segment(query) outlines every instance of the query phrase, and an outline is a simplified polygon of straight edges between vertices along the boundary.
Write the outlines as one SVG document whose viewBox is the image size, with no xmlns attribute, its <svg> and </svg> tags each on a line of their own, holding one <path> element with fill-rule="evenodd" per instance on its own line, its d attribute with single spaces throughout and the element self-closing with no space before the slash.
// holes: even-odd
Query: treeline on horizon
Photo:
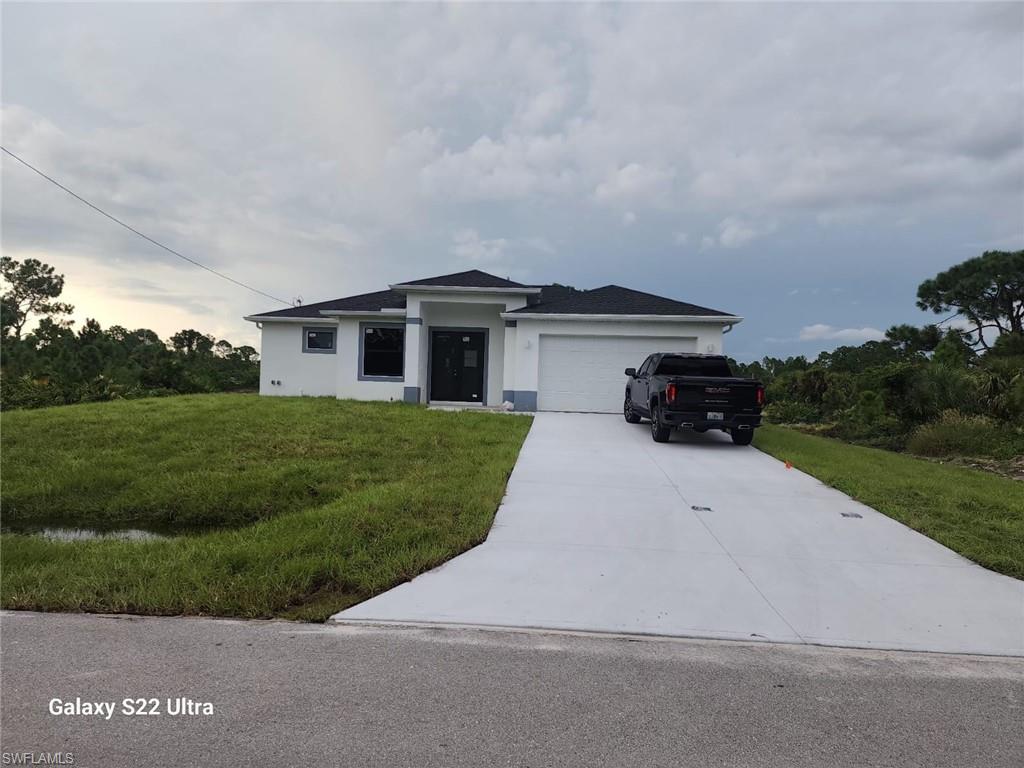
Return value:
<svg viewBox="0 0 1024 768">
<path fill-rule="evenodd" d="M 105 329 L 90 318 L 76 331 L 67 317 L 74 307 L 58 300 L 64 288 L 64 278 L 51 266 L 33 258 L 19 261 L 3 256 L 0 268 L 5 284 L 0 300 L 0 409 L 33 408 L 98 401 L 183 394 L 256 390 L 259 382 L 258 351 L 249 345 L 236 346 L 193 329 L 181 330 L 165 342 L 153 330 L 142 328 L 130 330 L 117 324 Z M 31 317 L 39 320 L 32 331 L 26 330 Z"/>
<path fill-rule="evenodd" d="M 1014 459 L 1024 454 L 1024 251 L 984 253 L 921 283 L 917 296 L 918 308 L 950 316 L 940 323 L 922 326 L 900 325 L 890 328 L 883 339 L 821 353 L 812 361 L 801 355 L 784 359 L 767 357 L 758 362 L 733 364 L 738 375 L 760 379 L 767 386 L 766 418 L 773 423 L 800 425 L 810 431 L 858 443 L 930 456 L 969 456 Z M 946 324 L 955 318 L 962 323 Z"/>
<path fill-rule="evenodd" d="M 761 379 L 768 387 L 767 419 L 853 442 L 928 455 L 967 455 L 1009 459 L 1024 456 L 1024 251 L 991 251 L 956 265 L 919 285 L 916 306 L 946 317 L 937 324 L 892 326 L 881 340 L 821 353 L 813 361 L 801 356 L 732 364 L 738 375 Z M 91 401 L 191 393 L 257 390 L 259 378 L 258 353 L 250 346 L 238 346 L 192 329 L 179 331 L 166 342 L 150 329 L 103 328 L 91 319 L 76 331 L 66 318 L 73 308 L 59 301 L 65 281 L 52 267 L 32 258 L 19 262 L 4 256 L 0 263 L 5 289 L 0 298 L 0 408 L 31 408 Z M 39 318 L 35 330 L 25 332 L 29 317 Z"/>
</svg>

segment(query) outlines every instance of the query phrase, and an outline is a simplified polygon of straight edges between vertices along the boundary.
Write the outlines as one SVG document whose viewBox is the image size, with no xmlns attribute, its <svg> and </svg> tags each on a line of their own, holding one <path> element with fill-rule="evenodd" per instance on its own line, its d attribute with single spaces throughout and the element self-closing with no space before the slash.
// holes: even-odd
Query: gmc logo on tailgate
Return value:
<svg viewBox="0 0 1024 768">
<path fill-rule="evenodd" d="M 706 387 L 704 391 L 708 394 L 726 394 L 730 392 L 730 388 L 726 387 Z"/>
</svg>

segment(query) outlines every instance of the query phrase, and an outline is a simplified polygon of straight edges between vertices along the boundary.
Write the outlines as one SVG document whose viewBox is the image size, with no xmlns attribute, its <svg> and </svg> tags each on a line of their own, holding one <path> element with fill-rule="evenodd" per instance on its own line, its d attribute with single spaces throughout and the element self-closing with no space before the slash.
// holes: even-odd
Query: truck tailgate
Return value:
<svg viewBox="0 0 1024 768">
<path fill-rule="evenodd" d="M 702 410 L 719 411 L 755 409 L 760 407 L 758 400 L 758 383 L 752 380 L 737 379 L 688 377 L 674 377 L 669 380 L 669 384 L 675 384 L 675 398 L 668 401 L 668 407 L 677 410 Z"/>
</svg>

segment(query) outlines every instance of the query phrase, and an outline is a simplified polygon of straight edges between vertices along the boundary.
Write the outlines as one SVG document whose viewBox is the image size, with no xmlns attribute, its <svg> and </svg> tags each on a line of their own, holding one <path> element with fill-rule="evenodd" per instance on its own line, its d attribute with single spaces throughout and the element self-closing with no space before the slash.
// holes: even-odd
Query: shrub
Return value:
<svg viewBox="0 0 1024 768">
<path fill-rule="evenodd" d="M 907 440 L 907 450 L 918 455 L 935 457 L 956 456 L 990 457 L 1000 459 L 1008 459 L 1024 455 L 1024 431 L 1009 424 L 1002 424 L 988 417 L 968 415 L 956 410 L 950 410 L 943 413 L 937 421 L 918 427 Z"/>
<path fill-rule="evenodd" d="M 177 391 L 165 388 L 118 384 L 100 376 L 92 381 L 63 385 L 48 378 L 12 377 L 5 376 L 0 379 L 0 410 L 27 409 L 40 408 L 84 402 L 99 402 L 113 400 L 176 395 Z"/>
<path fill-rule="evenodd" d="M 882 419 L 886 416 L 884 399 L 875 391 L 865 391 L 860 393 L 856 404 L 847 414 L 848 420 L 869 427 Z"/>
<path fill-rule="evenodd" d="M 879 390 L 882 394 L 887 408 L 908 430 L 918 425 L 932 421 L 944 411 L 951 409 L 970 411 L 978 409 L 981 383 L 976 374 L 964 369 L 948 367 L 940 364 L 902 363 L 889 366 L 879 372 Z"/>
<path fill-rule="evenodd" d="M 765 419 L 771 423 L 786 424 L 817 423 L 822 418 L 818 409 L 812 405 L 796 401 L 784 401 L 772 402 L 770 400 L 764 411 Z"/>
<path fill-rule="evenodd" d="M 827 388 L 821 400 L 822 411 L 825 416 L 837 414 L 849 407 L 850 403 L 855 401 L 857 392 L 856 382 L 852 374 L 844 373 L 837 373 L 829 372 L 827 378 Z"/>
<path fill-rule="evenodd" d="M 965 368 L 978 357 L 972 347 L 968 344 L 960 333 L 950 332 L 945 335 L 935 348 L 932 358 L 932 362 L 951 368 Z"/>
<path fill-rule="evenodd" d="M 1015 380 L 1007 389 L 1003 396 L 1003 404 L 1008 417 L 1020 424 L 1024 424 L 1024 376 L 1018 376 Z"/>
<path fill-rule="evenodd" d="M 861 392 L 855 405 L 839 413 L 837 422 L 828 435 L 851 442 L 891 450 L 901 450 L 905 437 L 905 432 L 898 419 L 887 413 L 883 397 L 878 392 L 868 391 Z"/>
<path fill-rule="evenodd" d="M 46 381 L 37 381 L 28 376 L 20 377 L 12 377 L 4 376 L 0 381 L 0 410 L 9 410 L 19 408 L 37 408 L 64 404 L 65 400 L 62 393 L 57 387 Z"/>
<path fill-rule="evenodd" d="M 919 396 L 926 407 L 934 410 L 934 415 L 929 420 L 936 417 L 945 411 L 955 409 L 972 412 L 978 408 L 978 388 L 981 383 L 975 374 L 963 368 L 950 367 L 940 364 L 935 364 L 923 367 L 914 381 L 920 392 Z"/>
<path fill-rule="evenodd" d="M 1024 423 L 1024 357 L 1000 357 L 987 355 L 983 366 L 978 372 L 980 396 L 980 405 L 991 415 L 998 419 L 1014 421 L 1018 423 Z"/>
</svg>

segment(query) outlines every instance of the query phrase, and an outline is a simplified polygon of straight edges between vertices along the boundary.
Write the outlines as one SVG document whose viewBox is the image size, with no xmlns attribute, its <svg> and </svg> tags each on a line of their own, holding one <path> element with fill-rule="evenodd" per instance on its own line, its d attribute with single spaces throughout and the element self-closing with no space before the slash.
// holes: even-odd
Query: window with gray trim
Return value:
<svg viewBox="0 0 1024 768">
<path fill-rule="evenodd" d="M 405 330 L 404 325 L 384 324 L 379 325 L 363 324 L 361 328 L 361 345 L 360 376 L 367 378 L 402 378 L 404 365 L 404 340 Z"/>
<path fill-rule="evenodd" d="M 328 327 L 303 327 L 303 352 L 308 353 L 334 354 L 336 346 L 336 329 Z"/>
</svg>

